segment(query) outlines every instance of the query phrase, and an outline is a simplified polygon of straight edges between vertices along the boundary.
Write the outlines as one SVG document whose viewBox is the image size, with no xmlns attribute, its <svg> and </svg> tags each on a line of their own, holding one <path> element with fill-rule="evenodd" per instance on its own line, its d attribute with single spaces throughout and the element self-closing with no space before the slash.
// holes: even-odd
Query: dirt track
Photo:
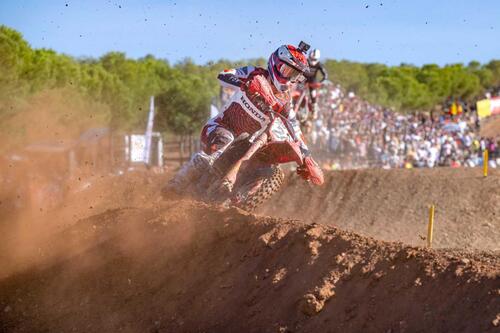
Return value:
<svg viewBox="0 0 500 333">
<path fill-rule="evenodd" d="M 494 233 L 498 231 L 499 174 L 495 172 L 487 181 L 477 176 L 477 170 L 442 170 L 433 171 L 357 171 L 328 174 L 326 188 L 310 188 L 291 178 L 285 191 L 273 202 L 305 222 L 252 215 L 234 209 L 223 210 L 188 201 L 156 201 L 162 179 L 151 176 L 133 175 L 126 178 L 99 179 L 90 187 L 75 185 L 79 190 L 61 208 L 53 212 L 31 212 L 31 220 L 10 233 L 3 233 L 0 250 L 0 332 L 49 332 L 58 331 L 103 332 L 376 332 L 494 332 L 500 324 L 500 257 L 497 252 L 465 252 L 458 250 L 430 250 L 376 240 L 328 226 L 307 223 L 314 221 L 330 223 L 351 228 L 359 227 L 358 232 L 413 242 L 407 235 L 420 227 L 411 213 L 418 214 L 422 207 L 424 221 L 427 199 L 420 195 L 426 188 L 437 205 L 437 226 L 440 221 L 447 229 L 436 230 L 436 241 L 443 246 L 438 234 L 448 232 L 455 246 L 463 242 L 451 221 L 457 220 L 458 227 L 466 225 L 450 203 L 442 198 L 451 193 L 462 193 L 472 219 L 493 225 L 488 234 L 471 234 L 488 226 L 479 225 L 467 235 L 479 245 L 482 239 L 486 248 L 495 248 Z M 377 228 L 387 215 L 400 210 L 390 229 Z M 300 212 L 293 203 L 305 198 L 307 202 Z M 487 187 L 486 194 L 478 194 L 478 188 Z M 371 212 L 375 227 L 370 230 Z"/>
<path fill-rule="evenodd" d="M 429 204 L 436 204 L 436 213 L 434 246 L 444 248 L 462 248 L 492 250 L 500 250 L 500 172 L 490 169 L 490 177 L 483 178 L 481 169 L 458 169 L 438 168 L 436 169 L 343 171 L 327 173 L 324 187 L 317 187 L 307 184 L 297 177 L 289 177 L 285 189 L 259 211 L 272 216 L 298 219 L 309 222 L 333 225 L 382 240 L 399 241 L 409 244 L 422 246 L 426 242 L 420 238 L 426 236 Z"/>
<path fill-rule="evenodd" d="M 393 243 L 384 243 L 328 227 L 247 215 L 234 210 L 221 211 L 186 202 L 170 202 L 159 207 L 147 209 L 127 208 L 109 211 L 81 221 L 39 248 L 37 264 L 22 272 L 4 277 L 0 282 L 1 306 L 0 320 L 4 331 L 50 332 L 54 331 L 205 332 L 278 332 L 283 331 L 306 332 L 331 330 L 340 332 L 381 331 L 493 331 L 493 321 L 500 306 L 498 278 L 500 263 L 497 256 L 484 254 L 467 254 L 418 250 Z"/>
</svg>

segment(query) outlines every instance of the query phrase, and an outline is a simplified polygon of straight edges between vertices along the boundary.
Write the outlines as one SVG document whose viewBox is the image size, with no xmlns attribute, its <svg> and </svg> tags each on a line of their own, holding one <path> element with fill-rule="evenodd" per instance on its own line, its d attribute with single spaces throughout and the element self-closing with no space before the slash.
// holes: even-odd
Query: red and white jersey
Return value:
<svg viewBox="0 0 500 333">
<path fill-rule="evenodd" d="M 203 131 L 205 135 L 209 135 L 211 131 L 220 126 L 230 131 L 236 137 L 245 132 L 251 134 L 255 133 L 268 125 L 271 120 L 271 116 L 269 112 L 258 107 L 252 97 L 247 95 L 242 87 L 247 82 L 259 76 L 264 76 L 267 80 L 269 73 L 264 69 L 251 66 L 243 67 L 224 71 L 219 74 L 218 78 L 222 86 L 234 88 L 235 92 L 224 106 L 222 112 L 215 117 L 209 120 Z M 278 93 L 273 95 L 279 103 L 284 106 L 280 111 L 281 115 L 288 119 L 290 123 L 288 128 L 296 140 L 300 141 L 301 147 L 307 149 L 303 139 L 299 124 L 292 109 L 288 106 L 290 97 L 287 93 Z"/>
</svg>

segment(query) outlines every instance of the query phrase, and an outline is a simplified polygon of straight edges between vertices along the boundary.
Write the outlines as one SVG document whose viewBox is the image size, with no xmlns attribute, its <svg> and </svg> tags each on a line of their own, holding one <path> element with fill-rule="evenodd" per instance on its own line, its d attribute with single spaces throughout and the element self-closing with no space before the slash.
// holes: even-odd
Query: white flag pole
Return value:
<svg viewBox="0 0 500 333">
<path fill-rule="evenodd" d="M 150 96 L 150 107 L 148 119 L 146 132 L 145 135 L 145 140 L 144 159 L 144 163 L 149 164 L 150 160 L 151 150 L 151 145 L 153 128 L 154 120 L 154 96 Z"/>
</svg>

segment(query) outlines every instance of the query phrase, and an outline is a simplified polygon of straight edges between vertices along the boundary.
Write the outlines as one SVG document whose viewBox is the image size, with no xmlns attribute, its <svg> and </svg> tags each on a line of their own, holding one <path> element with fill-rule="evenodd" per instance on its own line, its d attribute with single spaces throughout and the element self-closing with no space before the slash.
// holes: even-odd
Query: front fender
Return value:
<svg viewBox="0 0 500 333">
<path fill-rule="evenodd" d="M 303 162 L 303 157 L 298 143 L 289 141 L 283 141 L 279 142 L 271 142 L 257 152 L 255 156 L 265 163 L 272 164 L 280 164 L 292 162 L 296 162 L 300 166 Z"/>
</svg>

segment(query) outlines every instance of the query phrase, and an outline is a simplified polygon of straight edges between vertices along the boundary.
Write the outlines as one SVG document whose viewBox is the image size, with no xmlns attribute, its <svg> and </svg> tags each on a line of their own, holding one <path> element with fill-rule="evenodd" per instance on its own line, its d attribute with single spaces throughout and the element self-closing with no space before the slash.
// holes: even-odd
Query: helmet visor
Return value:
<svg viewBox="0 0 500 333">
<path fill-rule="evenodd" d="M 283 62 L 277 66 L 277 68 L 281 76 L 288 80 L 292 82 L 303 82 L 305 79 L 303 73 Z"/>
</svg>

